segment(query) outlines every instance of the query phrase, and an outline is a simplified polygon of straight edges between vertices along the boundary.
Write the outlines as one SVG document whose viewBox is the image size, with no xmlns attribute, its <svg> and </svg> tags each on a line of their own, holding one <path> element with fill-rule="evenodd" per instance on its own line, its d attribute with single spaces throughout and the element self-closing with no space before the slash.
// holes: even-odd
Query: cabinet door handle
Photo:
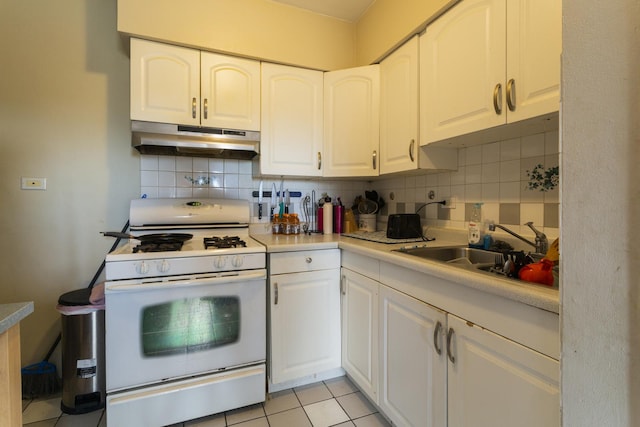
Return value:
<svg viewBox="0 0 640 427">
<path fill-rule="evenodd" d="M 373 152 L 372 158 L 372 162 L 373 170 L 376 170 L 377 168 L 377 152 L 375 149 Z"/>
<path fill-rule="evenodd" d="M 192 100 L 192 118 L 196 119 L 196 109 L 197 105 L 196 101 L 196 97 L 193 97 Z"/>
<path fill-rule="evenodd" d="M 414 154 L 415 141 L 416 140 L 412 139 L 409 146 L 409 155 L 411 162 L 413 162 L 415 161 Z"/>
<path fill-rule="evenodd" d="M 340 287 L 340 291 L 342 295 L 346 295 L 346 288 L 344 284 L 344 283 L 346 279 L 345 275 L 343 275 L 341 276 Z"/>
<path fill-rule="evenodd" d="M 312 262 L 312 258 L 307 256 L 306 258 L 305 256 L 305 261 L 306 263 L 310 263 Z"/>
<path fill-rule="evenodd" d="M 208 117 L 208 100 L 206 97 L 204 100 L 204 109 L 203 116 L 204 114 L 204 119 L 207 119 Z"/>
<path fill-rule="evenodd" d="M 436 324 L 434 331 L 433 337 L 434 343 L 434 347 L 437 354 L 440 355 L 442 354 L 442 350 L 439 346 L 439 341 L 438 337 L 440 333 L 442 330 L 442 324 L 439 320 Z"/>
<path fill-rule="evenodd" d="M 276 281 L 274 284 L 274 305 L 277 305 L 278 303 L 278 284 Z"/>
<path fill-rule="evenodd" d="M 321 152 L 319 152 L 317 153 L 317 157 L 318 163 L 317 161 L 318 167 L 317 165 L 318 170 L 320 170 L 322 165 L 322 161 Z"/>
<path fill-rule="evenodd" d="M 455 358 L 452 352 L 451 348 L 451 344 L 454 333 L 454 329 L 453 328 L 449 328 L 447 335 L 447 355 L 451 363 L 455 363 Z"/>
<path fill-rule="evenodd" d="M 506 93 L 506 99 L 508 107 L 510 111 L 515 111 L 516 107 L 516 100 L 515 81 L 514 79 L 510 79 L 507 84 Z"/>
<path fill-rule="evenodd" d="M 500 83 L 497 83 L 494 89 L 493 98 L 494 111 L 495 109 L 496 114 L 500 115 L 502 112 L 502 87 Z"/>
</svg>

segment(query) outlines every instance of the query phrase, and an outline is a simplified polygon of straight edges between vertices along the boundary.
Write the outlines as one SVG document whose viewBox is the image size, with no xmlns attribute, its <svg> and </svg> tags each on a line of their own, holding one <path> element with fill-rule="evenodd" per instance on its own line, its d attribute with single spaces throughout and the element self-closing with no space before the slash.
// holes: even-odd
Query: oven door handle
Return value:
<svg viewBox="0 0 640 427">
<path fill-rule="evenodd" d="M 261 280 L 266 280 L 266 272 L 262 270 L 259 272 L 247 274 L 233 275 L 182 280 L 176 281 L 164 281 L 141 283 L 133 283 L 121 284 L 114 282 L 105 284 L 105 293 L 155 290 L 172 288 L 171 289 L 214 285 Z"/>
</svg>

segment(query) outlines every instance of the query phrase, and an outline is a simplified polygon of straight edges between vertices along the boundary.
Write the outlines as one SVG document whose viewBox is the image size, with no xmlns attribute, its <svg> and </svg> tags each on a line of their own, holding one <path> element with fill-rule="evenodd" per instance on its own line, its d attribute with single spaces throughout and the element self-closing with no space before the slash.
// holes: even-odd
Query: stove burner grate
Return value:
<svg viewBox="0 0 640 427">
<path fill-rule="evenodd" d="M 242 240 L 237 236 L 231 236 L 219 237 L 215 236 L 213 237 L 205 237 L 203 240 L 205 249 L 210 249 L 208 248 L 216 249 L 237 248 L 242 247 L 246 247 L 246 242 Z"/>
<path fill-rule="evenodd" d="M 166 241 L 164 242 L 148 242 L 142 243 L 137 246 L 133 248 L 133 253 L 144 252 L 142 253 L 151 252 L 159 252 L 176 251 L 180 251 L 183 245 L 183 242 L 177 241 Z"/>
</svg>

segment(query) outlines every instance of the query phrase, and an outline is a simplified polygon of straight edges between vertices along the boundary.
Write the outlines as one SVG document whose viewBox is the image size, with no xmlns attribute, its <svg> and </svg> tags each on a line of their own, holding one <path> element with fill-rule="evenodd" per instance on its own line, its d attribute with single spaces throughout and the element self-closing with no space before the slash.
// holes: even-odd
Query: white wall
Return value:
<svg viewBox="0 0 640 427">
<path fill-rule="evenodd" d="M 561 359 L 563 426 L 637 426 L 640 419 L 640 240 L 640 35 L 639 26 L 640 2 L 636 0 L 619 0 L 604 2 L 593 0 L 564 0 L 562 104 L 561 119 L 562 173 L 561 258 L 562 268 L 561 311 L 562 354 Z"/>
<path fill-rule="evenodd" d="M 129 200 L 137 196 L 139 189 L 139 159 L 130 149 L 128 59 L 117 34 L 115 5 L 111 1 L 75 0 L 48 2 L 26 0 L 0 2 L 0 207 L 0 303 L 34 300 L 36 311 L 22 322 L 23 363 L 41 360 L 58 333 L 60 316 L 54 308 L 61 293 L 86 287 L 113 241 L 99 235 L 100 231 L 119 229 L 127 218 Z M 20 191 L 20 176 L 47 178 L 47 191 Z"/>
</svg>

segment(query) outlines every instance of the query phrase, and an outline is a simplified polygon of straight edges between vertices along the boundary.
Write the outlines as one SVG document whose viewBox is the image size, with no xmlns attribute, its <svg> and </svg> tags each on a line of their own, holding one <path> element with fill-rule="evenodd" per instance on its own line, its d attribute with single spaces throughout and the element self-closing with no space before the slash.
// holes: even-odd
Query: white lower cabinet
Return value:
<svg viewBox="0 0 640 427">
<path fill-rule="evenodd" d="M 379 293 L 380 329 L 380 390 L 379 407 L 391 421 L 397 426 L 437 427 L 446 425 L 447 392 L 446 360 L 443 336 L 446 325 L 446 313 L 420 301 L 381 284 Z"/>
<path fill-rule="evenodd" d="M 559 365 L 554 347 L 547 342 L 559 338 L 557 315 L 540 310 L 428 275 L 343 251 L 342 272 L 342 362 L 345 372 L 393 424 L 399 426 L 443 426 L 456 427 L 537 426 L 560 426 Z M 473 322 L 479 323 L 500 333 L 496 333 Z"/>
<path fill-rule="evenodd" d="M 342 364 L 343 368 L 362 392 L 366 394 L 372 401 L 378 404 L 378 282 L 348 269 L 342 268 Z"/>
<path fill-rule="evenodd" d="M 455 316 L 448 314 L 448 336 L 450 342 L 447 349 L 449 361 L 448 378 L 448 427 L 472 426 L 477 427 L 513 426 L 526 427 L 560 425 L 559 362 L 546 356 Z"/>
<path fill-rule="evenodd" d="M 290 252 L 279 254 L 270 254 L 269 299 L 269 331 L 270 335 L 269 368 L 269 391 L 274 391 L 320 380 L 343 373 L 341 369 L 340 306 L 340 286 L 339 249 L 330 250 Z M 330 373 L 340 371 L 335 375 Z M 274 271 L 282 274 L 273 274 Z"/>
</svg>

